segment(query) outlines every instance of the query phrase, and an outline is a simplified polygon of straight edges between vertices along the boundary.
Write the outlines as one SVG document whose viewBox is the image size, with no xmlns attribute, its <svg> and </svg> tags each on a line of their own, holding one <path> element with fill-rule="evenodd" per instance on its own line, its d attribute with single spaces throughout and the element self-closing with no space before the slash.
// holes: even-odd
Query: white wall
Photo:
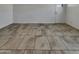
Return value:
<svg viewBox="0 0 79 59">
<path fill-rule="evenodd" d="M 79 29 L 79 5 L 73 5 L 75 4 L 71 5 L 68 5 L 67 8 L 67 18 L 66 23 L 78 29 Z"/>
<path fill-rule="evenodd" d="M 13 18 L 14 16 L 14 22 L 16 23 L 18 22 L 23 23 L 21 22 L 26 23 L 54 23 L 55 21 L 55 11 L 56 5 L 46 4 L 27 4 L 25 5 L 13 5 L 14 9 L 13 7 L 13 16 L 14 14 Z"/>
<path fill-rule="evenodd" d="M 4 27 L 12 23 L 13 23 L 13 21 L 12 16 L 13 18 L 12 13 L 13 13 L 12 10 L 12 5 L 7 5 L 9 4 L 5 5 L 7 4 L 0 4 L 0 28 Z"/>
<path fill-rule="evenodd" d="M 64 11 L 62 7 L 56 7 L 56 5 L 54 4 L 33 4 L 35 5 L 29 4 L 24 4 L 26 5 L 18 4 L 20 5 L 17 4 L 13 5 L 7 4 L 4 4 L 0 5 L 0 28 L 4 27 L 14 22 L 15 23 L 63 23 L 64 21 L 64 17 L 63 19 L 64 15 Z M 54 12 L 58 11 L 57 12 L 57 13 Z"/>
</svg>

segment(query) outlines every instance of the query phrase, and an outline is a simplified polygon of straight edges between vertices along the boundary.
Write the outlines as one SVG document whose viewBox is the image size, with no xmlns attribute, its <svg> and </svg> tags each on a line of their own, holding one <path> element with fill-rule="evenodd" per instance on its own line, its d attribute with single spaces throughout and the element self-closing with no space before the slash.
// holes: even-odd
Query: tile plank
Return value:
<svg viewBox="0 0 79 59">
<path fill-rule="evenodd" d="M 48 50 L 50 50 L 49 41 L 48 43 L 47 37 L 43 37 L 45 36 L 41 37 L 40 37 L 36 39 L 35 49 Z"/>
</svg>

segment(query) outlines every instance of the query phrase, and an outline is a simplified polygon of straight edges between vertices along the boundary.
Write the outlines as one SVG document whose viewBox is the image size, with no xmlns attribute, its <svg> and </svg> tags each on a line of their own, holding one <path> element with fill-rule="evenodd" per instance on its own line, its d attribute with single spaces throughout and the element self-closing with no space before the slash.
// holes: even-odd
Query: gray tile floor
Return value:
<svg viewBox="0 0 79 59">
<path fill-rule="evenodd" d="M 0 29 L 0 53 L 1 53 L 7 54 L 6 53 L 10 54 L 8 53 L 12 54 L 19 53 L 20 55 L 20 53 L 24 54 L 22 53 L 33 54 L 62 54 L 60 53 L 66 54 L 66 53 L 70 54 L 77 53 L 75 54 L 79 53 L 79 30 L 76 29 L 66 24 L 12 24 L 4 28 Z"/>
</svg>

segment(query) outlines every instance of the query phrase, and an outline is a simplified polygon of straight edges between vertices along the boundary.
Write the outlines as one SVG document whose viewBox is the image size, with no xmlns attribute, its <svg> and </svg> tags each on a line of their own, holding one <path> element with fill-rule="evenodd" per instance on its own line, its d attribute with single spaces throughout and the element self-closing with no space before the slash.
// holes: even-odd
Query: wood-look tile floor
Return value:
<svg viewBox="0 0 79 59">
<path fill-rule="evenodd" d="M 0 53 L 3 54 L 1 53 L 6 54 L 25 54 L 23 53 L 28 54 L 59 54 L 63 53 L 64 54 L 69 53 L 67 54 L 71 53 L 69 54 L 77 53 L 75 54 L 79 53 L 79 30 L 76 29 L 66 24 L 12 24 L 8 26 L 7 26 L 4 28 L 0 29 Z"/>
</svg>

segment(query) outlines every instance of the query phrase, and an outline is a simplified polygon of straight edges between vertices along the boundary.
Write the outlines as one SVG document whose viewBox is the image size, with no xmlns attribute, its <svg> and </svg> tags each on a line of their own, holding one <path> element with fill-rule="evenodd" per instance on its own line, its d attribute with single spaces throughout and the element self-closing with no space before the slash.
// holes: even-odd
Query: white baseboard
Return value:
<svg viewBox="0 0 79 59">
<path fill-rule="evenodd" d="M 37 20 L 14 20 L 14 23 L 66 23 L 62 21 L 57 21 L 49 19 L 37 19 L 39 20 L 35 19 Z"/>
<path fill-rule="evenodd" d="M 1 25 L 0 28 L 0 29 L 9 25 L 13 23 L 14 22 L 9 22 L 9 23 Z"/>
<path fill-rule="evenodd" d="M 79 29 L 79 25 L 77 25 L 71 22 L 67 22 L 65 23 L 77 29 Z"/>
<path fill-rule="evenodd" d="M 39 20 L 41 19 L 37 20 L 14 20 L 14 23 L 55 23 L 55 21 L 53 20 L 49 20 L 51 19 L 47 20 L 41 20 L 43 19 Z"/>
</svg>

